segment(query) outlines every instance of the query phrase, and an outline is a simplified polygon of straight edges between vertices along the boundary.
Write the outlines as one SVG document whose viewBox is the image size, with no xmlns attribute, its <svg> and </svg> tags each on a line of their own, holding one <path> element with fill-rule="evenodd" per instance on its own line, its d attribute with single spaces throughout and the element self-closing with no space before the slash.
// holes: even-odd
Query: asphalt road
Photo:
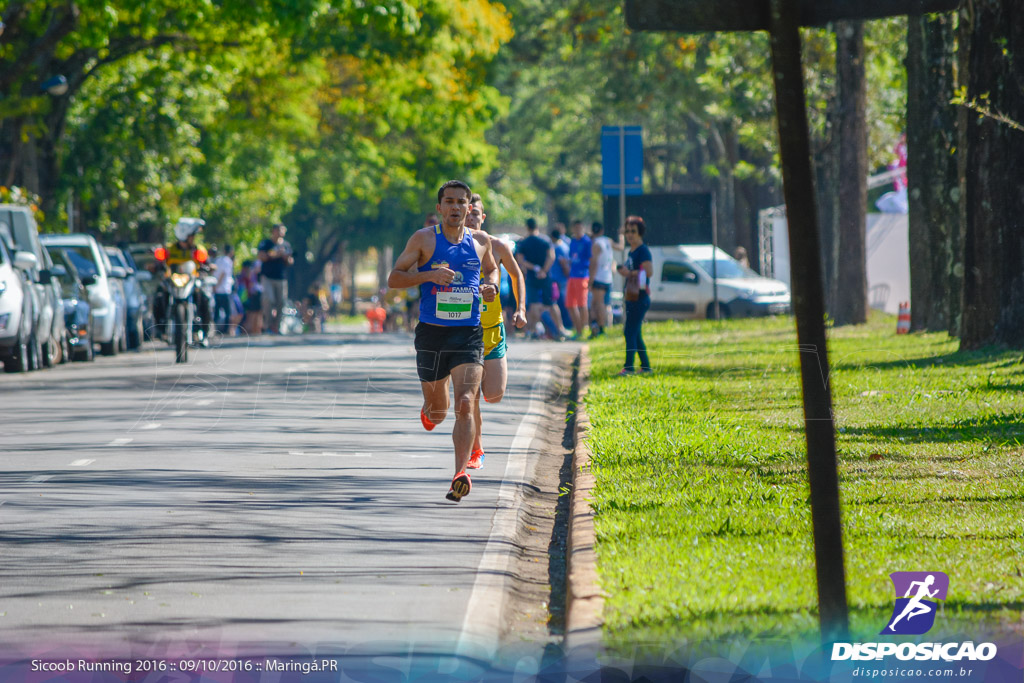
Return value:
<svg viewBox="0 0 1024 683">
<path fill-rule="evenodd" d="M 567 351 L 569 344 L 511 343 L 509 393 L 500 405 L 485 405 L 485 467 L 473 477 L 473 492 L 457 506 L 444 499 L 453 470 L 451 418 L 432 433 L 424 432 L 417 417 L 421 401 L 409 336 L 327 335 L 227 342 L 217 349 L 194 351 L 189 365 L 176 365 L 167 346 L 24 375 L 0 375 L 0 643 L 23 652 L 58 654 L 72 648 L 99 656 L 301 652 L 417 650 L 473 653 L 484 658 L 495 649 L 519 488 L 526 479 L 528 453 L 550 378 L 552 352 Z"/>
</svg>

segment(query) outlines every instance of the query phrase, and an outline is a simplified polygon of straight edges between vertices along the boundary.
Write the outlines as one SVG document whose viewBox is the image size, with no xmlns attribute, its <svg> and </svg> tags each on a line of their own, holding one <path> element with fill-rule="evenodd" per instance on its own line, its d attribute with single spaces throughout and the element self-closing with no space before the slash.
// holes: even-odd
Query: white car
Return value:
<svg viewBox="0 0 1024 683">
<path fill-rule="evenodd" d="M 651 304 L 647 319 L 714 318 L 714 292 L 712 272 L 717 276 L 717 294 L 721 317 L 747 317 L 786 314 L 791 311 L 791 294 L 786 284 L 778 280 L 762 277 L 752 270 L 743 266 L 723 250 L 714 251 L 712 245 L 651 246 L 653 271 L 650 287 Z"/>
<path fill-rule="evenodd" d="M 102 355 L 114 355 L 123 348 L 126 331 L 126 307 L 119 279 L 127 275 L 120 267 L 112 266 L 104 250 L 91 235 L 79 233 L 66 234 L 49 234 L 39 236 L 50 252 L 56 249 L 64 251 L 74 264 L 83 279 L 94 276 L 93 282 L 87 286 L 88 296 L 94 320 L 94 340 L 99 344 Z"/>
<path fill-rule="evenodd" d="M 24 272 L 31 286 L 34 303 L 34 326 L 31 345 L 32 356 L 36 355 L 36 348 L 40 352 L 43 365 L 50 366 L 64 360 L 66 348 L 65 339 L 66 333 L 62 310 L 62 295 L 59 282 L 54 279 L 50 271 L 53 265 L 50 255 L 40 242 L 37 225 L 33 213 L 28 207 L 10 204 L 0 204 L 0 233 L 4 238 L 8 247 L 15 252 L 14 257 L 18 260 L 18 253 L 24 252 L 33 255 L 36 264 Z"/>
<path fill-rule="evenodd" d="M 6 372 L 25 372 L 39 362 L 40 358 L 32 359 L 33 299 L 26 273 L 37 265 L 35 259 L 25 252 L 16 252 L 17 257 L 8 250 L 4 239 L 0 238 L 0 358 Z"/>
</svg>

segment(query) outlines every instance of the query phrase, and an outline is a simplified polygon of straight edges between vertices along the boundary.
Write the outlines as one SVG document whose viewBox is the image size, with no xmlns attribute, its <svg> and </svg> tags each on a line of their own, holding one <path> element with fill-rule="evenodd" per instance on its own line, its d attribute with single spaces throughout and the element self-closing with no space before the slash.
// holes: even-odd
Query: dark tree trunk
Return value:
<svg viewBox="0 0 1024 683">
<path fill-rule="evenodd" d="M 957 139 L 957 113 L 951 102 L 955 88 L 954 75 L 955 42 L 954 17 L 950 14 L 923 16 L 913 16 L 908 19 L 908 40 L 907 72 L 908 86 L 907 123 L 909 211 L 909 241 L 912 330 L 947 331 L 959 305 L 960 291 L 953 288 L 955 266 L 962 261 L 962 254 L 955 252 L 954 247 L 959 245 L 960 215 L 959 207 L 960 189 L 956 155 Z"/>
<path fill-rule="evenodd" d="M 830 112 L 829 139 L 814 153 L 817 202 L 821 237 L 822 277 L 826 312 L 834 318 L 837 300 L 838 265 L 839 259 L 838 212 L 838 188 L 839 166 L 838 144 L 835 134 L 834 112 Z"/>
<path fill-rule="evenodd" d="M 1020 64 L 1024 49 L 1024 0 L 966 0 L 962 23 L 963 35 L 970 42 L 967 77 L 967 103 L 970 108 L 966 128 L 966 203 L 964 296 L 961 349 L 974 349 L 990 345 L 1004 345 L 1016 348 L 1024 347 L 1024 194 L 1021 190 L 1021 180 L 1024 176 L 1024 84 Z"/>
<path fill-rule="evenodd" d="M 837 296 L 838 266 L 839 257 L 838 216 L 839 210 L 838 199 L 839 157 L 838 134 L 838 103 L 834 90 L 827 99 L 824 130 L 821 138 L 815 138 L 813 145 L 814 176 L 820 231 L 821 249 L 822 280 L 826 314 L 834 318 Z"/>
<path fill-rule="evenodd" d="M 837 76 L 839 111 L 838 137 L 840 150 L 839 203 L 838 227 L 839 239 L 838 286 L 835 313 L 836 325 L 859 324 L 867 321 L 866 228 L 867 166 L 866 90 L 864 37 L 863 21 L 843 21 L 836 24 L 837 46 Z"/>
</svg>

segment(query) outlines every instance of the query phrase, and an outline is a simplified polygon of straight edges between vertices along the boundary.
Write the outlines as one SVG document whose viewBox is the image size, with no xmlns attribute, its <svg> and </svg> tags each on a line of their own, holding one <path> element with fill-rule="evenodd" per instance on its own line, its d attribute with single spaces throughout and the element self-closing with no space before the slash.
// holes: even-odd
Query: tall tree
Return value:
<svg viewBox="0 0 1024 683">
<path fill-rule="evenodd" d="M 838 217 L 839 259 L 837 273 L 837 296 L 834 317 L 837 325 L 866 323 L 867 313 L 866 238 L 867 156 L 866 96 L 864 28 L 862 21 L 843 21 L 836 24 L 838 105 L 838 122 L 840 169 L 838 184 Z"/>
<path fill-rule="evenodd" d="M 426 50 L 374 56 L 373 60 L 341 55 L 328 61 L 329 75 L 318 92 L 318 145 L 304 153 L 299 180 L 300 197 L 287 218 L 296 251 L 295 289 L 302 292 L 328 262 L 344 251 L 403 244 L 412 230 L 421 226 L 424 213 L 434 208 L 436 188 L 448 178 L 461 178 L 484 190 L 483 181 L 495 165 L 496 149 L 485 141 L 485 131 L 507 106 L 498 91 L 485 83 L 489 63 L 512 34 L 508 18 L 501 6 L 488 0 L 448 0 L 423 17 Z"/>
<path fill-rule="evenodd" d="M 968 70 L 964 103 L 970 110 L 963 135 L 966 149 L 965 240 L 963 311 L 961 349 L 974 349 L 988 345 L 1024 346 L 1024 195 L 1019 186 L 1024 173 L 1024 85 L 1021 79 L 1021 61 L 1024 57 L 1024 0 L 966 0 L 961 16 L 961 37 L 969 42 Z"/>
<path fill-rule="evenodd" d="M 0 16 L 6 28 L 0 46 L 0 174 L 0 183 L 23 185 L 41 195 L 45 208 L 52 208 L 57 202 L 57 184 L 63 161 L 62 144 L 70 110 L 78 94 L 101 73 L 129 57 L 167 45 L 209 56 L 235 46 L 257 44 L 271 36 L 278 41 L 349 54 L 406 49 L 420 42 L 420 11 L 438 10 L 433 0 L 380 0 L 370 3 L 347 0 L 293 0 L 285 3 L 272 0 L 121 0 L 116 3 L 87 0 L 17 0 L 7 3 Z M 67 90 L 50 98 L 40 88 L 51 76 L 64 76 Z"/>
<path fill-rule="evenodd" d="M 911 289 L 911 330 L 948 331 L 959 318 L 960 292 L 958 273 L 963 270 L 960 231 L 960 189 L 956 151 L 958 142 L 957 112 L 952 103 L 955 91 L 955 17 L 951 14 L 911 16 L 908 21 L 907 46 L 907 117 L 910 285 Z"/>
</svg>

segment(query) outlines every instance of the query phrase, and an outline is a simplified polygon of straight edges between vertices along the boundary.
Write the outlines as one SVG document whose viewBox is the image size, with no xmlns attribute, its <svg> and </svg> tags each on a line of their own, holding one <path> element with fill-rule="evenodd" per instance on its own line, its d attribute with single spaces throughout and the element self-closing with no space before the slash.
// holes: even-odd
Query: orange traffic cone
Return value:
<svg viewBox="0 0 1024 683">
<path fill-rule="evenodd" d="M 897 327 L 896 334 L 905 334 L 909 333 L 911 324 L 910 306 L 910 302 L 901 302 L 899 306 Z"/>
</svg>

